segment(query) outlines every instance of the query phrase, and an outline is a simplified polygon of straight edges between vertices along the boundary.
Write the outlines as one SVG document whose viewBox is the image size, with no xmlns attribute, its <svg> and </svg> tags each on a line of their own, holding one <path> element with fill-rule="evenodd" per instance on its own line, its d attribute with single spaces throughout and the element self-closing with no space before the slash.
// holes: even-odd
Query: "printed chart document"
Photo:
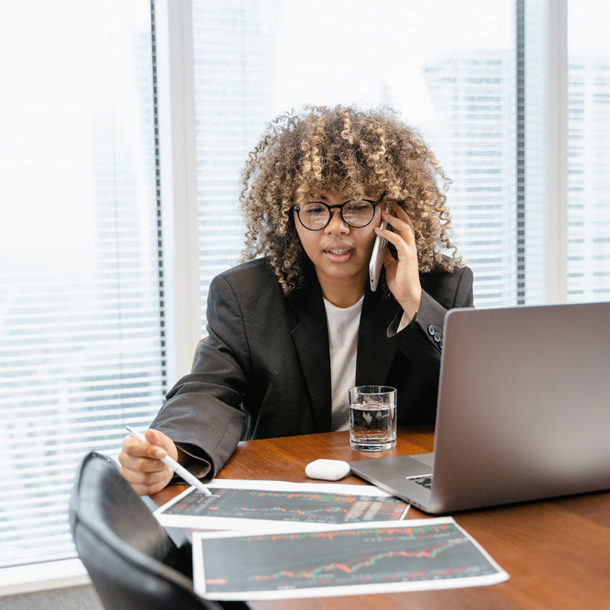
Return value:
<svg viewBox="0 0 610 610">
<path fill-rule="evenodd" d="M 213 495 L 205 496 L 193 487 L 188 489 L 155 511 L 155 515 L 162 526 L 189 529 L 238 529 L 255 528 L 259 531 L 271 529 L 277 529 L 278 525 L 290 525 L 292 531 L 304 531 L 326 526 L 365 522 L 373 523 L 402 520 L 409 509 L 408 504 L 373 486 L 333 484 L 294 483 L 275 481 L 217 479 L 206 485 Z"/>
<path fill-rule="evenodd" d="M 297 532 L 285 529 L 274 532 L 196 532 L 193 537 L 194 590 L 202 597 L 218 600 L 235 600 L 278 599 L 380 593 L 453 588 L 495 584 L 507 580 L 508 576 L 475 541 L 450 518 L 398 521 L 382 525 L 358 524 L 306 532 Z"/>
</svg>

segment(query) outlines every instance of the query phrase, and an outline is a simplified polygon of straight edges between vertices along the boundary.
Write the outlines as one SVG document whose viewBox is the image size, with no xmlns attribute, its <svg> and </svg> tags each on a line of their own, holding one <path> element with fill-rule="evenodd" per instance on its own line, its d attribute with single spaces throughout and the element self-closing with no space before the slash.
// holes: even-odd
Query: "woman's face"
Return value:
<svg viewBox="0 0 610 610">
<path fill-rule="evenodd" d="M 380 225 L 380 206 L 376 206 L 373 220 L 363 228 L 354 228 L 343 221 L 339 208 L 333 208 L 330 222 L 325 228 L 315 231 L 307 229 L 299 220 L 297 212 L 293 212 L 296 229 L 304 250 L 314 266 L 324 295 L 345 289 L 352 292 L 356 289 L 362 294 L 368 275 L 368 266 L 375 236 L 374 228 Z M 350 196 L 337 192 L 324 192 L 310 201 L 318 201 L 331 206 L 340 205 L 350 200 Z M 375 197 L 365 197 L 372 201 Z"/>
</svg>

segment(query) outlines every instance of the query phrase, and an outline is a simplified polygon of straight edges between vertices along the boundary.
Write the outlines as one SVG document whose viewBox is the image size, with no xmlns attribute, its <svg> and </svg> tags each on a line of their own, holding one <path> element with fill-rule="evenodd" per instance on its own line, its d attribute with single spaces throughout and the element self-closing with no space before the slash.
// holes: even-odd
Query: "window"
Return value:
<svg viewBox="0 0 610 610">
<path fill-rule="evenodd" d="M 0 17 L 0 56 L 2 79 L 0 106 L 0 367 L 3 389 L 0 397 L 2 462 L 0 466 L 0 567 L 74 557 L 68 525 L 67 504 L 78 460 L 91 449 L 117 454 L 126 424 L 145 427 L 161 403 L 165 383 L 164 288 L 159 256 L 158 215 L 150 12 L 149 1 L 84 2 L 63 0 L 50 3 L 42 1 L 12 4 Z"/>
<path fill-rule="evenodd" d="M 448 194 L 459 251 L 475 271 L 477 305 L 512 304 L 515 300 L 515 223 L 514 219 L 515 113 L 514 9 L 512 1 L 428 2 L 398 0 L 302 1 L 281 2 L 262 0 L 257 2 L 194 0 L 194 41 L 202 318 L 205 314 L 207 286 L 214 275 L 237 261 L 244 241 L 238 211 L 239 171 L 267 121 L 280 112 L 307 104 L 357 103 L 366 106 L 389 105 L 400 111 L 405 120 L 421 131 L 454 183 Z"/>
<path fill-rule="evenodd" d="M 158 0 L 56 0 L 14 3 L 0 15 L 0 208 L 0 366 L 4 387 L 0 399 L 1 431 L 0 567 L 75 557 L 67 524 L 67 501 L 78 460 L 90 449 L 116 454 L 127 423 L 145 428 L 157 411 L 166 388 L 189 362 L 200 331 L 186 309 L 196 310 L 204 324 L 207 289 L 212 277 L 237 262 L 244 238 L 238 206 L 241 165 L 267 122 L 279 112 L 306 104 L 392 105 L 425 137 L 453 183 L 448 193 L 458 251 L 475 271 L 475 300 L 478 307 L 559 301 L 607 300 L 610 295 L 610 107 L 609 4 L 604 0 L 428 0 Z M 182 119 L 181 129 L 166 129 L 160 115 L 169 88 L 173 116 Z M 167 27 L 170 50 L 158 45 L 161 15 L 180 22 L 179 28 Z M 194 89 L 171 80 L 165 70 L 190 72 Z M 179 130 L 195 151 L 181 156 L 176 141 Z M 172 182 L 173 216 L 160 203 Z M 194 175 L 193 202 L 175 193 L 189 191 L 187 174 Z M 197 257 L 198 271 L 177 276 Z M 198 244 L 188 235 L 197 216 Z M 175 223 L 169 240 L 167 224 Z"/>
<path fill-rule="evenodd" d="M 567 130 L 567 215 L 567 288 L 568 300 L 573 302 L 610 300 L 610 46 L 608 39 L 610 20 L 610 5 L 602 0 L 570 0 L 568 5 Z"/>
</svg>

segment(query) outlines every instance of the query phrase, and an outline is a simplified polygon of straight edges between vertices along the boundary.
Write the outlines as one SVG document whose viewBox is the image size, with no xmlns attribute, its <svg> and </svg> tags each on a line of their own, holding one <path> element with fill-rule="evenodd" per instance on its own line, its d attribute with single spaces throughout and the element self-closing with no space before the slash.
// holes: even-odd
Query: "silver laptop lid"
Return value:
<svg viewBox="0 0 610 610">
<path fill-rule="evenodd" d="M 435 442 L 434 478 L 430 508 L 433 512 L 450 511 L 610 488 L 610 303 L 522 307 L 482 310 L 452 309 L 446 316 Z"/>
</svg>

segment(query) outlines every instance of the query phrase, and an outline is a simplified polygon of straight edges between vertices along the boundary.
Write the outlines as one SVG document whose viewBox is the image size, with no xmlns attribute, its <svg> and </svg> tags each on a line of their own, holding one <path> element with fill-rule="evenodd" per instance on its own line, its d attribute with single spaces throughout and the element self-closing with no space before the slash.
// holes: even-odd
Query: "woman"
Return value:
<svg viewBox="0 0 610 610">
<path fill-rule="evenodd" d="M 149 445 L 127 436 L 119 457 L 123 475 L 140 495 L 158 492 L 171 480 L 173 472 L 158 460 L 167 454 L 185 464 L 197 477 L 214 476 L 229 458 L 239 440 L 345 429 L 348 421 L 347 388 L 358 384 L 392 385 L 398 389 L 398 424 L 434 422 L 444 315 L 449 308 L 472 306 L 472 272 L 457 259 L 443 255 L 442 250 L 453 250 L 450 219 L 442 189 L 448 182 L 431 151 L 417 134 L 389 112 L 362 112 L 341 105 L 335 108 L 315 107 L 279 116 L 270 124 L 245 164 L 241 202 L 247 228 L 245 259 L 249 261 L 217 276 L 210 285 L 207 308 L 208 336 L 200 343 L 192 372 L 178 381 L 146 434 Z M 375 236 L 386 237 L 392 247 L 386 249 L 380 290 L 368 290 L 368 267 Z M 380 229 L 383 219 L 392 229 Z"/>
</svg>

